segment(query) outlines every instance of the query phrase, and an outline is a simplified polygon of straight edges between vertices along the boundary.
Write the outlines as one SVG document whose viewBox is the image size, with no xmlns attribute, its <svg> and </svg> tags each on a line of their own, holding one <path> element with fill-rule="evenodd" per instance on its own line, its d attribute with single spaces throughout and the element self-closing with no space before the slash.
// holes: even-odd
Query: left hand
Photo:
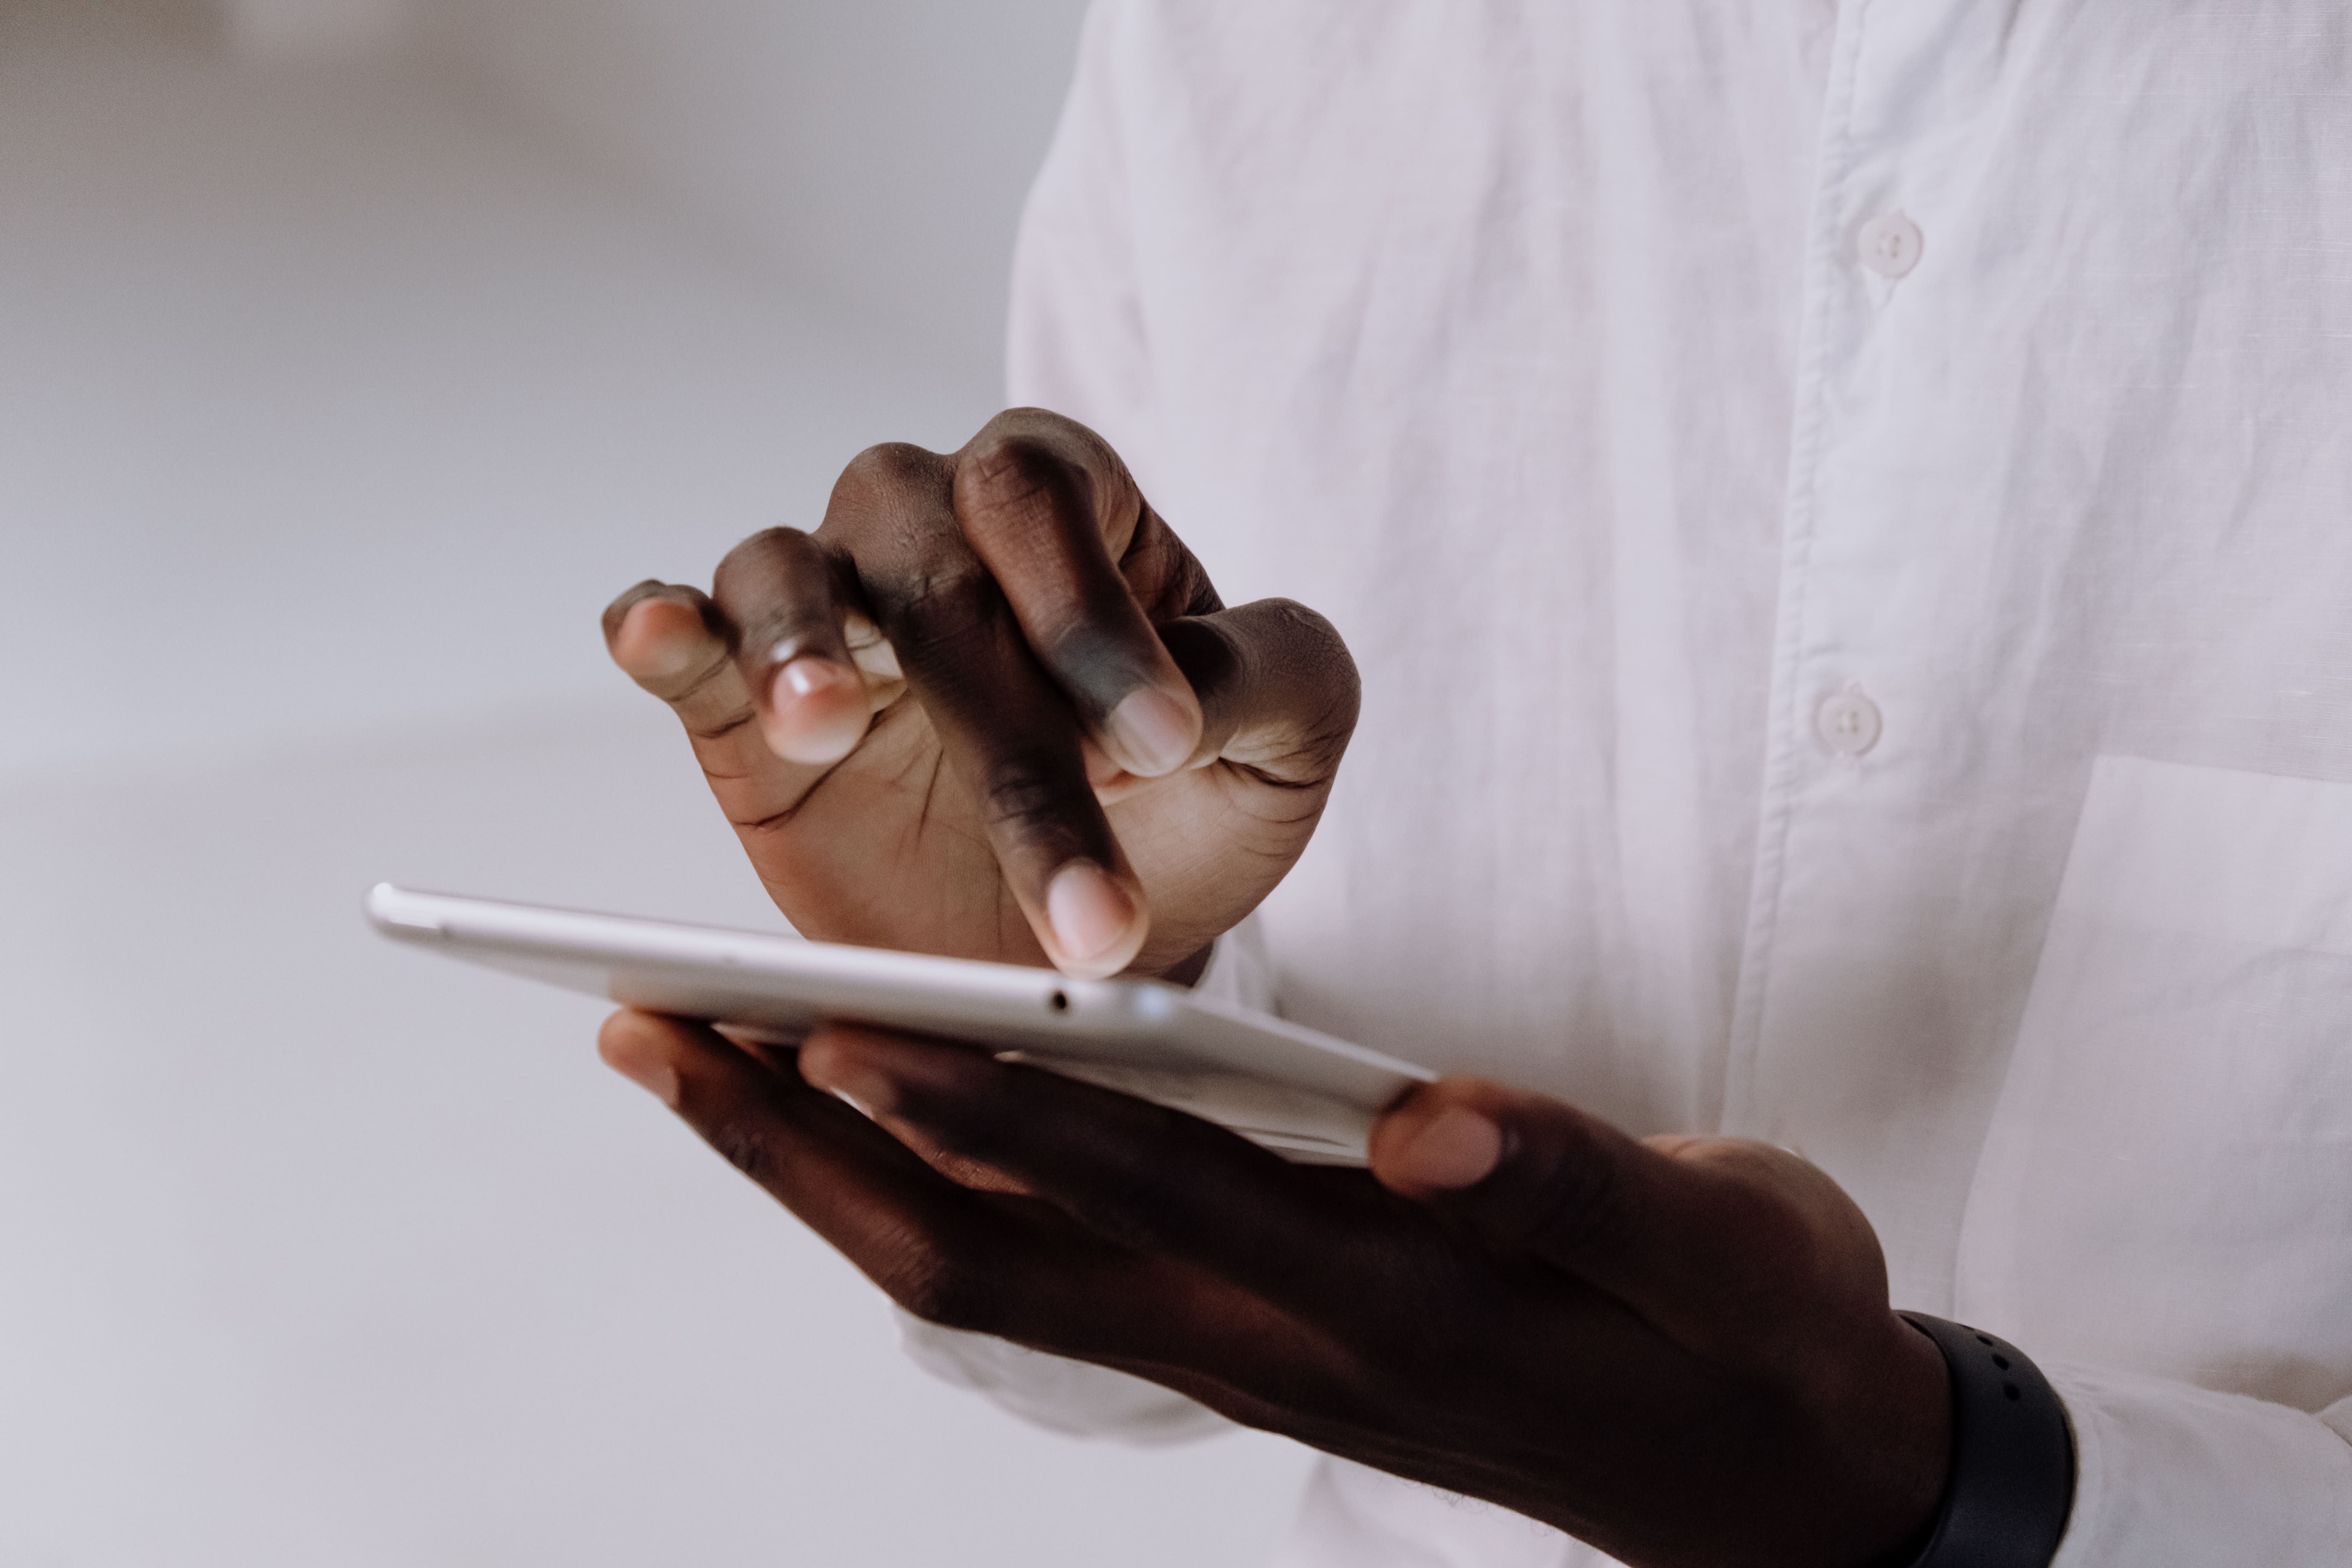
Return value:
<svg viewBox="0 0 2352 1568">
<path fill-rule="evenodd" d="M 624 1011 L 604 1026 L 602 1051 L 919 1318 L 1143 1375 L 1254 1427 L 1544 1521 L 1634 1565 L 1865 1566 L 1921 1532 L 1938 1502 L 1948 1462 L 1948 1387 L 1939 1351 L 1890 1311 L 1883 1256 L 1865 1217 L 1831 1180 L 1799 1157 L 1762 1143 L 1717 1137 L 1632 1138 L 1566 1104 L 1467 1078 L 1413 1089 L 1374 1129 L 1370 1172 L 1295 1166 L 1208 1122 L 953 1045 L 836 1026 L 812 1037 L 798 1054 L 752 1054 L 700 1026 Z"/>
</svg>

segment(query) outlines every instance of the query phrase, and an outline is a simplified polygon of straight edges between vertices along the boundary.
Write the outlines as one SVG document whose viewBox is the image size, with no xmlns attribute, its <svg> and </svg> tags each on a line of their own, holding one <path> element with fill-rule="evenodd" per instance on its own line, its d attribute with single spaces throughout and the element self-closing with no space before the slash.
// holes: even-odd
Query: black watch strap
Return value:
<svg viewBox="0 0 2352 1568">
<path fill-rule="evenodd" d="M 2004 1340 L 1945 1320 L 1907 1311 L 1898 1314 L 1938 1345 L 1949 1371 L 1953 1421 L 1951 1468 L 1945 1493 L 1924 1549 L 1907 1568 L 2049 1568 L 2064 1531 L 2074 1489 L 2074 1453 L 2070 1426 L 2060 1396 L 2028 1357 Z"/>
</svg>

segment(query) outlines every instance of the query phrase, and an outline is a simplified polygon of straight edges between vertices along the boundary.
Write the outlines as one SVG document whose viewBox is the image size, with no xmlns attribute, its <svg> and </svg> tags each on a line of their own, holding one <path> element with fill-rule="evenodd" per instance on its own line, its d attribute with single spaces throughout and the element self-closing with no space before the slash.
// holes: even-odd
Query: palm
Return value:
<svg viewBox="0 0 2352 1568">
<path fill-rule="evenodd" d="M 1113 453 L 1083 427 L 1034 410 L 1003 415 L 959 455 L 877 447 L 849 466 L 816 535 L 776 528 L 746 541 L 721 563 L 712 595 L 646 583 L 614 602 L 604 623 L 615 659 L 680 714 L 717 798 L 775 902 L 798 930 L 814 938 L 1016 963 L 1059 961 L 1081 973 L 1170 973 L 1245 915 L 1287 871 L 1309 838 L 1354 721 L 1357 682 L 1344 646 L 1320 616 L 1283 600 L 1224 609 L 1202 567 L 1142 499 Z M 1074 946 L 1063 916 L 1047 909 L 1076 876 L 1121 936 L 1117 945 Z"/>
<path fill-rule="evenodd" d="M 903 693 L 884 710 L 865 742 L 781 816 L 767 814 L 714 769 L 712 784 L 763 885 L 795 929 L 814 939 L 1013 963 L 1043 963 L 1045 958 L 997 863 L 972 794 L 954 778 L 938 733 L 912 694 Z M 1151 902 L 1152 932 L 1135 968 L 1145 973 L 1165 972 L 1236 922 L 1282 878 L 1305 847 L 1315 819 L 1297 816 L 1294 788 L 1262 778 L 1244 765 L 1221 760 L 1172 776 L 1115 785 L 1106 808 Z"/>
</svg>

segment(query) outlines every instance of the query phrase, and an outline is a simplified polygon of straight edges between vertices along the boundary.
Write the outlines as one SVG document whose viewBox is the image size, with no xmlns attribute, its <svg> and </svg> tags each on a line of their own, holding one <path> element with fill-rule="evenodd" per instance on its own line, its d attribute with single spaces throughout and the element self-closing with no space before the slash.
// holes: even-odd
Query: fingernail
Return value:
<svg viewBox="0 0 2352 1568">
<path fill-rule="evenodd" d="M 1100 867 L 1088 860 L 1076 860 L 1065 865 L 1049 884 L 1046 903 L 1048 921 L 1067 961 L 1082 966 L 1100 958 L 1122 943 L 1135 918 L 1136 907 L 1127 891 Z"/>
<path fill-rule="evenodd" d="M 676 1073 L 656 1044 L 630 1030 L 624 1032 L 608 1028 L 599 1042 L 599 1053 L 606 1064 L 674 1110 L 679 1101 L 679 1083 Z"/>
<path fill-rule="evenodd" d="M 1198 737 L 1196 727 L 1182 707 L 1164 692 L 1149 686 L 1138 688 L 1116 706 L 1105 723 L 1108 735 L 1127 755 L 1134 771 L 1148 776 L 1160 776 L 1178 770 L 1189 758 Z"/>
<path fill-rule="evenodd" d="M 761 726 L 772 750 L 785 760 L 810 764 L 831 763 L 848 754 L 864 737 L 870 718 L 858 673 L 831 659 L 812 656 L 794 658 L 777 668 L 771 681 L 770 713 Z"/>
<path fill-rule="evenodd" d="M 896 1086 L 881 1075 L 859 1069 L 852 1069 L 819 1086 L 870 1120 L 891 1114 L 896 1110 L 898 1099 Z"/>
<path fill-rule="evenodd" d="M 870 1119 L 893 1113 L 898 1103 L 898 1087 L 889 1078 L 841 1049 L 818 1046 L 803 1047 L 800 1061 L 801 1077 L 812 1086 L 837 1097 Z"/>
<path fill-rule="evenodd" d="M 792 658 L 777 670 L 772 695 L 779 702 L 787 697 L 807 697 L 822 691 L 830 691 L 854 684 L 856 679 L 852 672 L 832 659 L 813 656 Z"/>
<path fill-rule="evenodd" d="M 614 641 L 614 655 L 629 673 L 641 679 L 669 679 L 684 673 L 695 658 L 703 627 L 697 611 L 671 598 L 649 597 L 630 607 Z"/>
<path fill-rule="evenodd" d="M 1425 1126 L 1401 1152 L 1394 1173 L 1410 1184 L 1441 1190 L 1455 1190 L 1472 1186 L 1490 1175 L 1502 1157 L 1503 1142 L 1502 1130 L 1487 1117 L 1460 1106 L 1449 1107 Z"/>
</svg>

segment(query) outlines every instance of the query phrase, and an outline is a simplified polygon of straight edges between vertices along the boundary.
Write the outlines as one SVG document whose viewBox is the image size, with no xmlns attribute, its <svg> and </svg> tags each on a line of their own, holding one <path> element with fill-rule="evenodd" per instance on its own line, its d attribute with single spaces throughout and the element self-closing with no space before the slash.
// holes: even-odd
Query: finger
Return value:
<svg viewBox="0 0 2352 1568">
<path fill-rule="evenodd" d="M 751 695 L 767 743 L 777 756 L 797 763 L 825 765 L 845 756 L 864 738 L 874 710 L 865 681 L 852 655 L 844 623 L 855 605 L 828 553 L 814 539 L 796 529 L 771 528 L 744 540 L 722 560 L 713 582 L 715 601 L 738 631 L 736 655 L 743 685 Z"/>
<path fill-rule="evenodd" d="M 1188 681 L 1156 634 L 1118 564 L 1145 511 L 1140 495 L 1111 448 L 1080 426 L 1034 410 L 1013 410 L 997 417 L 957 456 L 953 484 L 954 510 L 965 538 L 993 576 L 1035 657 L 1070 697 L 1086 726 L 1120 766 L 1139 776 L 1158 776 L 1181 769 L 1194 755 L 1202 736 L 1202 710 Z"/>
<path fill-rule="evenodd" d="M 969 794 L 1003 882 L 1050 961 L 1067 973 L 1093 977 L 1113 973 L 1131 963 L 1150 931 L 1144 894 L 1089 783 L 1080 723 L 1069 699 L 1038 663 L 995 578 L 957 526 L 952 508 L 953 460 L 908 446 L 868 448 L 845 469 L 828 506 L 824 535 L 855 560 L 857 578 L 938 740 L 955 784 Z"/>
<path fill-rule="evenodd" d="M 861 1027 L 829 1026 L 803 1043 L 800 1066 L 805 1081 L 848 1098 L 892 1130 L 1011 1176 L 1024 1191 L 1051 1202 L 1095 1234 L 1121 1247 L 1181 1259 L 1286 1308 L 1329 1310 L 1362 1297 L 1370 1282 L 1341 1261 L 1379 1257 L 1374 1238 L 1393 1230 L 1394 1210 L 1367 1184 L 1352 1187 L 1318 1179 L 1233 1133 L 1191 1116 L 1025 1066 L 1001 1063 L 971 1048 Z"/>
<path fill-rule="evenodd" d="M 705 1026 L 625 1009 L 608 1017 L 599 1033 L 599 1052 L 606 1063 L 663 1100 L 721 1155 L 806 1222 L 909 1310 L 929 1319 L 987 1331 L 1003 1331 L 1003 1302 L 987 1299 L 950 1254 L 959 1250 L 992 1252 L 1006 1279 L 1043 1262 L 1038 1239 L 983 1196 L 950 1184 L 851 1107 L 762 1065 Z"/>
<path fill-rule="evenodd" d="M 647 581 L 621 595 L 604 613 L 604 626 L 609 651 L 616 663 L 645 689 L 664 700 L 678 717 L 720 808 L 739 832 L 750 836 L 789 816 L 826 768 L 788 762 L 777 755 L 762 736 L 735 656 L 736 629 L 715 603 L 692 588 Z"/>
<path fill-rule="evenodd" d="M 1289 600 L 1271 599 L 1161 625 L 1159 635 L 1199 698 L 1204 716 L 1201 754 L 1245 766 L 1268 782 L 1297 785 L 1326 784 L 1336 772 L 1358 717 L 1360 680 L 1345 644 L 1326 618 Z"/>
<path fill-rule="evenodd" d="M 1372 1173 L 1387 1187 L 1472 1224 L 1493 1243 L 1541 1257 L 1620 1300 L 1687 1344 L 1788 1329 L 1778 1304 L 1800 1290 L 1808 1300 L 1875 1301 L 1875 1316 L 1885 1316 L 1886 1288 L 1880 1251 L 1866 1221 L 1832 1181 L 1796 1155 L 1744 1139 L 1669 1139 L 1645 1144 L 1569 1104 L 1475 1079 L 1456 1078 L 1414 1088 L 1374 1127 L 1370 1146 Z"/>
<path fill-rule="evenodd" d="M 1042 1203 L 959 1187 L 840 1099 L 765 1066 L 702 1025 L 625 1009 L 607 1018 L 599 1035 L 599 1051 L 608 1064 L 662 1100 L 722 1155 L 801 1218 L 903 1307 L 929 1322 L 981 1332 L 1204 1389 L 1202 1368 L 1249 1369 L 1276 1348 L 1261 1345 L 1246 1358 L 1221 1350 L 1248 1310 L 1213 1282 L 1100 1242 Z"/>
<path fill-rule="evenodd" d="M 1113 975 L 1134 963 L 1150 931 L 1146 896 L 1091 784 L 1074 716 L 1029 658 L 1010 627 L 996 627 L 964 639 L 923 639 L 908 649 L 908 673 L 956 777 L 972 795 L 1000 874 L 1051 963 L 1066 973 L 1090 977 Z"/>
<path fill-rule="evenodd" d="M 736 706 L 733 690 L 719 680 L 732 651 L 732 628 L 709 599 L 694 588 L 649 581 L 637 584 L 616 597 L 605 609 L 601 621 L 608 650 L 614 662 L 644 689 L 677 708 L 688 723 L 707 722 Z"/>
</svg>

